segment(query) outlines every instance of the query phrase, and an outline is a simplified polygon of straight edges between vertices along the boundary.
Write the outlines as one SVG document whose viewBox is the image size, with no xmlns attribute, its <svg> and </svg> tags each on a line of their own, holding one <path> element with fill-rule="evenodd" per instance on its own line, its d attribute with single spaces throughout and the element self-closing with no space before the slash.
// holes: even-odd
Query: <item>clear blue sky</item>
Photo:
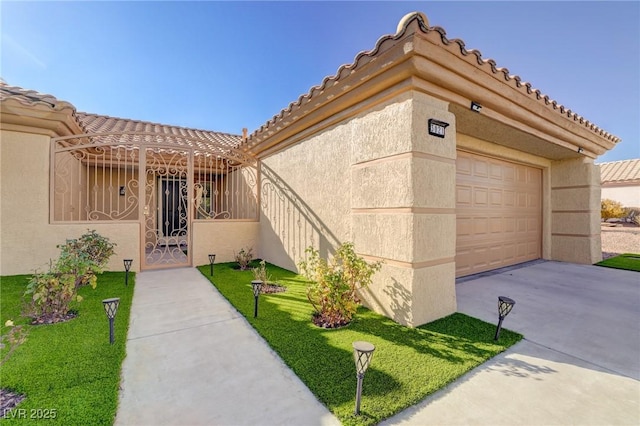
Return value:
<svg viewBox="0 0 640 426">
<path fill-rule="evenodd" d="M 239 134 L 244 126 L 253 131 L 345 63 L 351 63 L 358 52 L 372 49 L 380 36 L 393 34 L 402 15 L 417 10 L 424 12 L 432 25 L 444 27 L 449 38 L 462 38 L 468 48 L 474 48 L 567 107 L 624 140 L 616 148 L 599 158 L 598 162 L 640 157 L 640 2 L 196 2 L 1 2 L 1 52 L 0 75 L 10 84 L 47 93 L 72 103 L 81 111 Z"/>
</svg>

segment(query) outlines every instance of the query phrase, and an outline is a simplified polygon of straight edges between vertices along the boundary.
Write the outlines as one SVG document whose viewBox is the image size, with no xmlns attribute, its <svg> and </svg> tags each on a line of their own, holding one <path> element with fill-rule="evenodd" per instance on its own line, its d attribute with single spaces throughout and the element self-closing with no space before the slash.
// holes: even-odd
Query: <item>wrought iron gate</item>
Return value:
<svg viewBox="0 0 640 426">
<path fill-rule="evenodd" d="M 192 191 L 189 176 L 191 176 L 190 151 L 152 147 L 146 147 L 144 161 L 144 222 L 142 228 L 143 235 L 142 240 L 144 246 L 142 264 L 144 269 L 167 267 L 187 266 L 191 265 L 190 238 L 191 208 L 189 195 Z"/>
<path fill-rule="evenodd" d="M 50 217 L 51 223 L 101 223 L 136 222 L 140 224 L 140 233 L 131 238 L 140 238 L 140 267 L 144 269 L 190 266 L 194 257 L 192 247 L 192 221 L 259 220 L 258 161 L 250 155 L 237 149 L 231 144 L 213 140 L 212 134 L 193 131 L 187 135 L 185 129 L 173 129 L 171 134 L 148 132 L 124 132 L 85 134 L 52 139 L 51 160 Z"/>
</svg>

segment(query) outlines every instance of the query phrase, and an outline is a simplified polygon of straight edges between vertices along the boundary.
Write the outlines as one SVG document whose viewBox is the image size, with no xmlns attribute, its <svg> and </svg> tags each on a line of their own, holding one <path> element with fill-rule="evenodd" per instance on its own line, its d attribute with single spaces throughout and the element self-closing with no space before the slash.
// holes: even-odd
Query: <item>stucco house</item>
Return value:
<svg viewBox="0 0 640 426">
<path fill-rule="evenodd" d="M 136 270 L 208 263 L 207 253 L 217 253 L 217 261 L 231 261 L 235 250 L 252 245 L 257 256 L 294 271 L 310 244 L 326 256 L 341 241 L 353 241 L 358 252 L 369 260 L 384 260 L 384 266 L 362 298 L 369 307 L 405 325 L 418 326 L 456 311 L 455 281 L 458 277 L 541 258 L 589 264 L 600 260 L 600 172 L 593 159 L 611 149 L 620 139 L 561 105 L 456 39 L 448 39 L 443 28 L 430 26 L 424 13 L 413 13 L 402 18 L 395 34 L 381 37 L 372 49 L 362 53 L 249 135 L 232 135 L 81 113 L 70 104 L 47 95 L 2 84 L 2 127 L 0 151 L 1 209 L 0 274 L 28 273 L 56 255 L 55 245 L 91 227 L 116 242 L 119 256 L 109 267 L 122 270 L 121 258 L 132 257 Z"/>
<path fill-rule="evenodd" d="M 599 164 L 601 177 L 601 195 L 602 199 L 609 199 L 617 201 L 626 207 L 640 207 L 640 159 L 630 159 Z"/>
</svg>

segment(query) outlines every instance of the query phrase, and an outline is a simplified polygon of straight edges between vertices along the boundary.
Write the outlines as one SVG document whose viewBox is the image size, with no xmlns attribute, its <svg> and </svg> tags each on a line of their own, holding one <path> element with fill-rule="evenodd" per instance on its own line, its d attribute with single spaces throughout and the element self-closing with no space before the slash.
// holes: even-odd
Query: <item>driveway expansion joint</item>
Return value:
<svg viewBox="0 0 640 426">
<path fill-rule="evenodd" d="M 575 359 L 609 373 L 622 376 L 627 377 L 631 379 L 636 380 L 636 379 L 622 372 L 616 371 L 612 369 L 593 362 L 577 356 L 554 348 L 543 344 L 538 342 L 533 341 L 525 337 L 524 336 L 522 340 L 532 344 L 546 349 L 553 352 Z"/>
</svg>

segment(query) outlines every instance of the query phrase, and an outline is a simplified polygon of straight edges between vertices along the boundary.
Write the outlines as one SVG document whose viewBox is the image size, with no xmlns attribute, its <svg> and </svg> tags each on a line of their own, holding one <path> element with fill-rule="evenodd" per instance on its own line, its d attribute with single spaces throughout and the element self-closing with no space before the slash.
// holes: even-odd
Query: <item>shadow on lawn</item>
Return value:
<svg viewBox="0 0 640 426">
<path fill-rule="evenodd" d="M 214 277 L 218 289 L 247 320 L 283 360 L 319 399 L 346 424 L 372 424 L 416 403 L 485 360 L 495 355 L 521 337 L 504 329 L 500 344 L 493 342 L 495 326 L 458 313 L 417 328 L 405 327 L 364 307 L 360 308 L 354 320 L 347 327 L 331 330 L 316 327 L 311 320 L 313 308 L 306 298 L 305 281 L 291 271 L 278 270 L 277 279 L 289 288 L 287 292 L 259 296 L 259 317 L 253 318 L 253 297 L 250 284 L 252 272 L 228 271 L 228 266 L 220 264 Z M 366 375 L 363 393 L 367 398 L 357 419 L 351 416 L 355 399 L 356 378 L 352 342 L 365 339 L 377 346 L 371 366 Z M 401 311 L 402 294 L 398 293 L 398 310 Z M 206 277 L 207 265 L 199 268 Z"/>
<path fill-rule="evenodd" d="M 253 297 L 250 284 L 251 272 L 232 271 L 234 280 L 229 280 L 228 266 L 219 264 L 214 277 L 215 285 L 219 290 L 247 320 L 281 358 L 323 403 L 332 409 L 355 400 L 356 375 L 351 343 L 358 339 L 359 332 L 353 324 L 340 329 L 330 330 L 319 328 L 310 321 L 313 310 L 304 292 L 299 286 L 305 283 L 290 271 L 278 271 L 278 279 L 286 281 L 282 284 L 289 286 L 287 292 L 263 295 L 259 297 L 258 318 L 253 317 Z M 375 361 L 367 373 L 367 395 L 384 394 L 400 386 L 395 379 L 386 373 L 375 368 Z M 209 280 L 207 266 L 201 266 L 200 270 Z M 291 278 L 285 276 L 289 273 Z"/>
</svg>

